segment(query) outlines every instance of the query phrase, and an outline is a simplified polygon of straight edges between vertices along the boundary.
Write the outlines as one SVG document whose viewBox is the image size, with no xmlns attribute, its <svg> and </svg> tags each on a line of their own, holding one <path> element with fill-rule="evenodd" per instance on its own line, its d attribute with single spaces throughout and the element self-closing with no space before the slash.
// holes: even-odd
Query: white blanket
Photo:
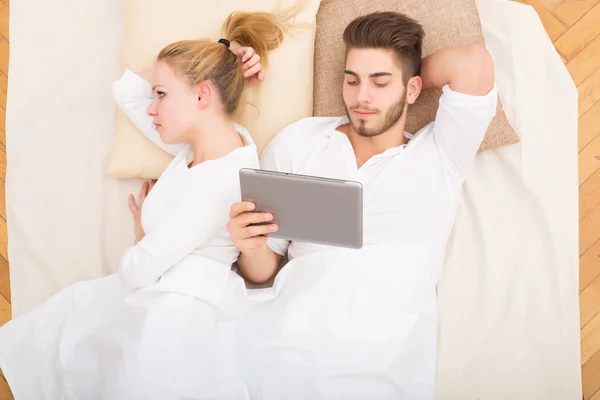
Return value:
<svg viewBox="0 0 600 400">
<path fill-rule="evenodd" d="M 521 143 L 481 154 L 478 158 L 474 174 L 466 183 L 450 242 L 443 275 L 438 287 L 438 299 L 440 316 L 437 399 L 581 399 L 578 286 L 577 90 L 532 7 L 508 1 L 480 0 L 478 6 L 487 43 L 494 59 L 499 90 L 509 119 L 521 137 Z"/>
<path fill-rule="evenodd" d="M 532 8 L 507 1 L 481 0 L 478 5 L 489 47 L 496 62 L 496 78 L 509 119 L 523 139 L 519 144 L 479 155 L 475 175 L 467 182 L 438 291 L 440 318 L 437 389 L 438 399 L 558 399 L 581 398 L 577 293 L 577 92 Z M 106 275 L 116 269 L 120 256 L 132 239 L 132 225 L 126 202 L 127 193 L 139 189 L 139 181 L 118 181 L 104 176 L 105 163 L 114 131 L 114 106 L 109 85 L 119 77 L 122 24 L 122 0 L 47 3 L 41 0 L 28 0 L 11 4 L 11 49 L 7 119 L 7 151 L 8 161 L 6 191 L 13 312 L 17 316 L 39 304 L 43 299 L 78 280 Z"/>
</svg>

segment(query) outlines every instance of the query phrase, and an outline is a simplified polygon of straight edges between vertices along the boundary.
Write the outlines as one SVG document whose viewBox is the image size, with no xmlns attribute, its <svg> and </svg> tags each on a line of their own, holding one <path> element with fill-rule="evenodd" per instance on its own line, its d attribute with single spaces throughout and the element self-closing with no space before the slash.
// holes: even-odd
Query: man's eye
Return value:
<svg viewBox="0 0 600 400">
<path fill-rule="evenodd" d="M 356 81 L 348 81 L 348 83 L 347 81 L 348 85 L 353 86 L 357 85 L 359 83 Z"/>
<path fill-rule="evenodd" d="M 382 88 L 388 85 L 388 83 L 375 83 L 375 86 L 381 88 Z"/>
</svg>

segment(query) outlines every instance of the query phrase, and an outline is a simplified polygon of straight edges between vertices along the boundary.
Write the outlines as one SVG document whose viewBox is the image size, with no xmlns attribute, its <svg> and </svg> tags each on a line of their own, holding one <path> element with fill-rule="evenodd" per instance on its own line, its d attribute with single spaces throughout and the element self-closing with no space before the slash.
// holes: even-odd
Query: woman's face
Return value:
<svg viewBox="0 0 600 400">
<path fill-rule="evenodd" d="M 147 110 L 148 115 L 153 117 L 154 127 L 158 132 L 162 141 L 167 144 L 177 144 L 188 140 L 198 120 L 200 112 L 198 95 L 194 89 L 188 85 L 184 78 L 176 75 L 172 68 L 164 61 L 158 61 L 154 67 L 152 80 L 154 100 Z"/>
</svg>

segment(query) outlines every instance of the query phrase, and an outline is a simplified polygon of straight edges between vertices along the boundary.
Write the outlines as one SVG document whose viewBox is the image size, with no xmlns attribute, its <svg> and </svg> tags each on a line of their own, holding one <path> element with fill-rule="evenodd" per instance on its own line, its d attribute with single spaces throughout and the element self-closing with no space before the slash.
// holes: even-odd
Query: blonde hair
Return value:
<svg viewBox="0 0 600 400">
<path fill-rule="evenodd" d="M 238 107 L 243 90 L 245 79 L 243 75 L 241 60 L 230 50 L 228 46 L 215 40 L 202 39 L 178 41 L 163 48 L 158 56 L 156 61 L 164 61 L 179 74 L 187 79 L 191 87 L 209 79 L 218 88 L 227 114 L 234 114 Z M 222 37 L 243 47 L 252 47 L 260 57 L 263 68 L 268 64 L 268 52 L 274 50 L 282 43 L 284 30 L 291 26 L 290 21 L 298 10 L 298 6 L 282 12 L 275 14 L 264 12 L 235 12 L 229 15 L 222 27 Z"/>
</svg>

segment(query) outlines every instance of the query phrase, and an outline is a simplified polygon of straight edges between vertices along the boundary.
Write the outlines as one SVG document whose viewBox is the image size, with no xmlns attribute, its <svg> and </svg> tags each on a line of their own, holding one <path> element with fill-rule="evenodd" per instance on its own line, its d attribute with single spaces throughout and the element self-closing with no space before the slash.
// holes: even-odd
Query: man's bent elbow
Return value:
<svg viewBox="0 0 600 400">
<path fill-rule="evenodd" d="M 468 48 L 466 58 L 463 64 L 463 72 L 465 79 L 469 79 L 471 81 L 469 85 L 469 94 L 482 96 L 490 92 L 494 86 L 494 65 L 492 57 L 485 47 L 477 45 L 473 45 Z"/>
</svg>

